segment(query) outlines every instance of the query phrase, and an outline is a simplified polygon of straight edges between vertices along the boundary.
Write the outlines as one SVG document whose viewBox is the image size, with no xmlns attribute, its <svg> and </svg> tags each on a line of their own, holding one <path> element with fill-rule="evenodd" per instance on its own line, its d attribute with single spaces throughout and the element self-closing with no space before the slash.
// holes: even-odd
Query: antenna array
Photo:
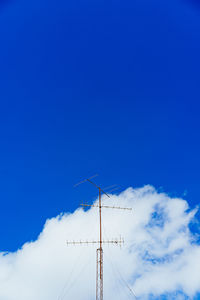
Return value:
<svg viewBox="0 0 200 300">
<path fill-rule="evenodd" d="M 81 204 L 82 207 L 97 207 L 99 210 L 99 239 L 96 241 L 67 241 L 67 245 L 82 245 L 97 244 L 99 245 L 96 251 L 96 300 L 103 300 L 103 249 L 102 245 L 105 244 L 109 244 L 120 245 L 124 244 L 124 240 L 122 238 L 118 239 L 107 240 L 103 240 L 102 235 L 102 213 L 101 215 L 102 208 L 118 209 L 127 210 L 132 210 L 132 208 L 102 205 L 101 197 L 103 193 L 104 194 L 109 198 L 111 197 L 109 195 L 105 190 L 113 189 L 109 191 L 111 192 L 118 189 L 115 185 L 110 186 L 103 189 L 91 180 L 92 179 L 98 176 L 97 174 L 87 179 L 85 179 L 76 184 L 74 187 L 76 187 L 83 183 L 88 182 L 95 186 L 98 189 L 99 193 L 99 201 L 98 205 Z"/>
</svg>

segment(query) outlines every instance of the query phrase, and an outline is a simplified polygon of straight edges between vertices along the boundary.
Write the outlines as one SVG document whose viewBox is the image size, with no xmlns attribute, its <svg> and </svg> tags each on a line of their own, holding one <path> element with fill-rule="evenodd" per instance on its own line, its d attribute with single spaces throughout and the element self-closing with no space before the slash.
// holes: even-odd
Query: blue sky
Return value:
<svg viewBox="0 0 200 300">
<path fill-rule="evenodd" d="M 72 185 L 83 178 L 99 173 L 97 182 L 103 185 L 117 184 L 123 188 L 131 186 L 136 187 L 151 184 L 173 196 L 180 196 L 186 198 L 192 207 L 199 205 L 199 191 L 200 143 L 199 136 L 200 58 L 200 10 L 199 1 L 174 0 L 162 1 L 155 0 L 151 1 L 101 1 L 50 1 L 38 0 L 32 1 L 15 0 L 11 1 L 0 1 L 0 100 L 0 197 L 1 201 L 0 220 L 1 250 L 15 250 L 25 242 L 37 238 L 46 219 L 65 211 L 73 211 L 82 200 L 93 200 L 97 192 L 91 187 L 86 185 L 75 190 Z"/>
</svg>

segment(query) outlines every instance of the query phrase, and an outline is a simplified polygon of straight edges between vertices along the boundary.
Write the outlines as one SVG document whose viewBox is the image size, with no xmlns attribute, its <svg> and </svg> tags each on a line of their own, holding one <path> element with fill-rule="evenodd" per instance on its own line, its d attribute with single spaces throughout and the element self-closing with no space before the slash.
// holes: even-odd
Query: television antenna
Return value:
<svg viewBox="0 0 200 300">
<path fill-rule="evenodd" d="M 90 179 L 92 179 L 98 176 L 99 175 L 95 175 L 93 176 L 85 179 L 74 185 L 74 187 L 76 187 L 83 183 L 88 182 L 94 186 L 98 189 L 98 203 L 97 205 L 81 204 L 82 207 L 97 207 L 99 210 L 99 239 L 96 241 L 67 241 L 67 245 L 80 245 L 87 244 L 85 245 L 94 244 L 98 244 L 98 247 L 96 251 L 96 300 L 103 300 L 103 244 L 111 244 L 120 245 L 124 244 L 124 240 L 120 237 L 120 239 L 104 240 L 103 241 L 102 230 L 102 208 L 118 209 L 127 210 L 132 210 L 132 208 L 113 206 L 102 205 L 102 194 L 106 195 L 109 199 L 110 197 L 109 192 L 104 191 L 107 190 L 112 189 L 112 191 L 117 189 L 115 184 L 113 185 L 103 189 L 94 182 Z"/>
</svg>

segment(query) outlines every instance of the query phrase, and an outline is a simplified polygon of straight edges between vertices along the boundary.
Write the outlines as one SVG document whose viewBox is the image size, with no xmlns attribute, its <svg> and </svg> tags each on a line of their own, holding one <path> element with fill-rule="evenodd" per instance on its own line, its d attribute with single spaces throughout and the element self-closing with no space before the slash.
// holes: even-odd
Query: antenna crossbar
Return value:
<svg viewBox="0 0 200 300">
<path fill-rule="evenodd" d="M 98 244 L 101 242 L 99 241 L 66 241 L 67 245 L 83 245 L 94 244 Z M 121 240 L 115 239 L 111 240 L 103 240 L 102 239 L 101 244 L 111 244 L 120 245 L 124 244 L 124 239 L 119 239 Z"/>
<path fill-rule="evenodd" d="M 115 191 L 120 189 L 120 187 L 115 187 L 117 188 L 113 188 L 112 190 L 109 190 L 109 193 L 111 193 Z"/>
<path fill-rule="evenodd" d="M 112 185 L 102 188 L 105 190 L 109 190 L 115 188 L 117 188 L 117 185 L 115 184 L 113 185 Z"/>
<path fill-rule="evenodd" d="M 90 179 L 94 178 L 98 176 L 98 174 L 96 174 L 87 179 L 85 179 L 81 181 L 74 185 L 74 187 L 76 187 L 83 183 L 84 183 L 88 181 L 90 182 Z M 93 181 L 92 183 L 94 184 Z"/>
<path fill-rule="evenodd" d="M 91 179 L 96 177 L 99 175 L 97 174 L 89 178 L 87 178 L 81 181 L 74 185 L 74 187 L 76 187 L 83 183 L 88 182 L 92 184 L 97 188 L 100 190 L 101 190 L 102 193 L 106 195 L 106 196 L 110 198 L 110 197 L 102 188 L 92 181 L 91 180 Z"/>
<path fill-rule="evenodd" d="M 132 208 L 124 207 L 111 206 L 101 205 L 101 209 L 102 208 L 106 208 L 117 209 L 128 210 L 132 210 Z M 85 207 L 95 207 L 99 208 L 100 206 L 98 205 L 94 205 L 84 204 L 80 204 L 80 206 Z"/>
</svg>

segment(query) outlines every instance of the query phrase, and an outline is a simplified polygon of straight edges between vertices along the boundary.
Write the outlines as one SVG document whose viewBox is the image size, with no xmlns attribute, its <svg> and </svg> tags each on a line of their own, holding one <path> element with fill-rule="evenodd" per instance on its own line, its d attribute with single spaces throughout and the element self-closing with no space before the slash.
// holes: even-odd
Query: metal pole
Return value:
<svg viewBox="0 0 200 300">
<path fill-rule="evenodd" d="M 103 257 L 102 240 L 102 224 L 101 207 L 102 209 L 101 202 L 101 188 L 99 187 L 99 225 L 100 226 L 99 230 L 100 238 L 99 243 L 99 247 L 97 250 L 97 268 L 96 275 L 97 273 L 96 284 L 96 300 L 103 300 Z"/>
<path fill-rule="evenodd" d="M 99 188 L 99 211 L 100 225 L 100 250 L 102 247 L 102 230 L 101 215 L 101 188 Z"/>
<path fill-rule="evenodd" d="M 100 223 L 100 300 L 103 300 L 103 257 L 102 240 L 102 227 L 101 210 L 101 189 L 99 186 L 99 207 Z"/>
</svg>

